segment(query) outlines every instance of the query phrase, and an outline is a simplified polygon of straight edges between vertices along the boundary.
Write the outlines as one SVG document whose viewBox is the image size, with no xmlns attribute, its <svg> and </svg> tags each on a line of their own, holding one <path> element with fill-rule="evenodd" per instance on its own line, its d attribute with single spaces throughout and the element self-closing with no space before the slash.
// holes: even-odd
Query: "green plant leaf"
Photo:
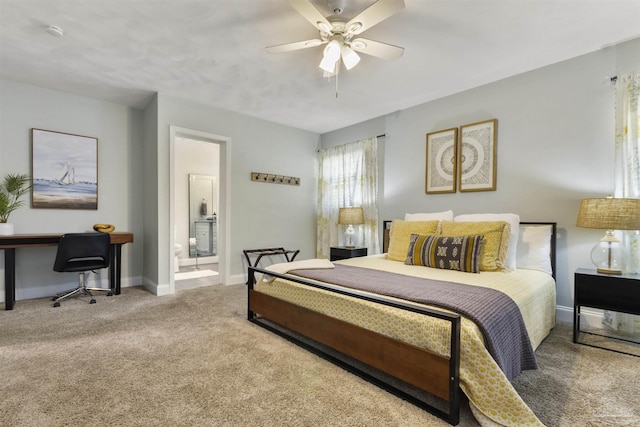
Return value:
<svg viewBox="0 0 640 427">
<path fill-rule="evenodd" d="M 4 223 L 8 222 L 9 216 L 13 211 L 23 206 L 25 201 L 19 200 L 22 195 L 29 191 L 31 187 L 30 182 L 30 178 L 28 174 L 6 174 L 4 180 L 0 185 L 0 223 Z"/>
</svg>

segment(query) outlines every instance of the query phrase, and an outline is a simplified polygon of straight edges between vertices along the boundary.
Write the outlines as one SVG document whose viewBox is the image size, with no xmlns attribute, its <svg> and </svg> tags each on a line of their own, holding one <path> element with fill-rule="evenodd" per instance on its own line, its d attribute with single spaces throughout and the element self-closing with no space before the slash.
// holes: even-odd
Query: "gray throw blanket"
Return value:
<svg viewBox="0 0 640 427">
<path fill-rule="evenodd" d="M 460 314 L 475 322 L 483 334 L 488 350 L 510 381 L 524 370 L 537 369 L 537 361 L 519 308 L 509 296 L 498 290 L 476 286 L 421 278 L 371 269 L 336 264 L 334 269 L 322 269 L 294 270 L 289 273 L 298 276 L 355 289 L 398 298 L 448 309 Z"/>
</svg>

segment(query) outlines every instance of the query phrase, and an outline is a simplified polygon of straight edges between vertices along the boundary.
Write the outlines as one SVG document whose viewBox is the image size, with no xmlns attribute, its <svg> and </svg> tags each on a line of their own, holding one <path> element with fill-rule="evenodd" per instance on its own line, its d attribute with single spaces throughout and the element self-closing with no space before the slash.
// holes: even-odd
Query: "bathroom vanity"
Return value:
<svg viewBox="0 0 640 427">
<path fill-rule="evenodd" d="M 216 213 L 217 207 L 217 182 L 216 177 L 207 175 L 189 174 L 189 257 L 208 257 L 217 256 L 217 217 Z"/>
<path fill-rule="evenodd" d="M 196 220 L 194 225 L 196 242 L 194 250 L 197 250 L 197 256 L 213 256 L 217 255 L 216 234 L 217 223 L 215 215 L 210 219 Z M 195 256 L 194 252 L 193 256 Z"/>
</svg>

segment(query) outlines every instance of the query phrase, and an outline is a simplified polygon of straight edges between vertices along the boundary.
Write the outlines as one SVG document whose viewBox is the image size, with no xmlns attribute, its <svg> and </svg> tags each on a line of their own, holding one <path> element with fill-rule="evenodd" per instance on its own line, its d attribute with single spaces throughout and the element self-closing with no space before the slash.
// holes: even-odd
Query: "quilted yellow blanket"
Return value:
<svg viewBox="0 0 640 427">
<path fill-rule="evenodd" d="M 271 282 L 260 281 L 255 285 L 256 290 L 374 331 L 416 346 L 444 355 L 449 353 L 448 331 L 443 330 L 443 323 L 435 319 L 428 319 L 418 314 L 308 287 L 284 280 L 277 279 Z M 347 259 L 339 263 L 408 275 L 488 287 L 502 291 L 512 298 L 520 308 L 533 348 L 537 347 L 548 334 L 555 323 L 555 282 L 548 274 L 532 270 L 518 270 L 507 272 L 483 272 L 476 274 L 406 265 L 396 261 L 387 260 L 385 255 Z M 481 332 L 474 323 L 463 317 L 461 327 L 460 382 L 461 390 L 468 396 L 473 413 L 482 426 L 541 426 L 542 424 L 518 394 L 487 350 Z"/>
</svg>

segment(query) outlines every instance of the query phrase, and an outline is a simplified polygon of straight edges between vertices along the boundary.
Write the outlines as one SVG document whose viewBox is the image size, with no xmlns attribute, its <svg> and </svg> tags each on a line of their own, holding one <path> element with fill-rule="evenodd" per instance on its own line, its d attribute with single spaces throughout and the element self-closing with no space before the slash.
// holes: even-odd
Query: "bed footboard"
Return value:
<svg viewBox="0 0 640 427">
<path fill-rule="evenodd" d="M 460 395 L 459 380 L 460 348 L 460 316 L 426 308 L 410 303 L 403 303 L 385 298 L 286 275 L 278 274 L 249 266 L 248 289 L 248 320 L 278 334 L 394 394 L 455 425 L 459 422 Z M 394 307 L 445 320 L 451 322 L 450 357 L 442 356 L 343 321 L 254 290 L 253 285 L 256 272 L 267 274 L 305 285 L 338 293 L 352 297 Z M 443 410 L 426 401 L 422 400 L 391 383 L 369 373 L 347 359 L 337 357 L 288 333 L 283 330 L 301 335 L 438 398 L 445 402 L 448 409 Z M 280 326 L 275 329 L 269 322 Z"/>
</svg>

